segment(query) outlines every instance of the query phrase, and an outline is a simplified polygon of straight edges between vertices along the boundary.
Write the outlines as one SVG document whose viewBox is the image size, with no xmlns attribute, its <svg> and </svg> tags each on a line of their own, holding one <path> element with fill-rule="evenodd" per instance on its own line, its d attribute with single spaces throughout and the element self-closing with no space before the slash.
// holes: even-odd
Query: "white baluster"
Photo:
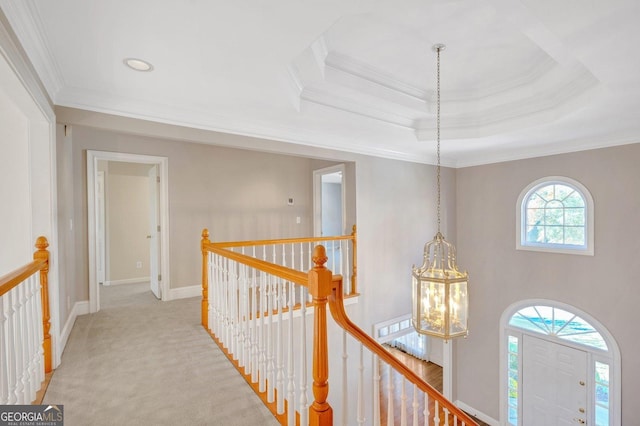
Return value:
<svg viewBox="0 0 640 426">
<path fill-rule="evenodd" d="M 413 414 L 413 426 L 419 426 L 419 411 L 418 394 L 419 390 L 417 386 L 418 385 L 413 384 L 413 400 L 412 404 Z"/>
<path fill-rule="evenodd" d="M 274 402 L 275 374 L 275 366 L 274 353 L 275 349 L 274 345 L 273 320 L 273 306 L 275 302 L 274 299 L 276 296 L 274 288 L 274 279 L 270 274 L 268 277 L 268 311 L 267 316 L 268 320 L 267 333 L 267 402 L 271 403 Z"/>
<path fill-rule="evenodd" d="M 277 260 L 276 249 L 276 245 L 273 245 L 272 248 L 272 258 L 270 263 L 277 264 L 278 264 Z"/>
<path fill-rule="evenodd" d="M 288 374 L 287 395 L 287 409 L 288 425 L 295 425 L 295 383 L 294 360 L 294 337 L 293 314 L 295 303 L 295 292 L 296 288 L 294 282 L 289 282 L 288 325 L 288 363 L 287 370 Z"/>
<path fill-rule="evenodd" d="M 450 413 L 448 409 L 446 408 L 444 408 L 445 420 L 444 424 L 447 425 L 449 425 L 449 417 Z"/>
<path fill-rule="evenodd" d="M 266 280 L 267 282 L 266 273 L 260 271 L 260 305 L 259 309 L 260 315 L 260 325 L 258 337 L 259 339 L 259 391 L 262 393 L 266 391 L 266 368 L 267 370 L 266 361 L 266 318 L 265 316 L 267 311 Z"/>
<path fill-rule="evenodd" d="M 252 366 L 251 359 L 250 318 L 250 302 L 249 297 L 250 275 L 254 270 L 244 265 L 243 296 L 243 314 L 242 318 L 243 330 L 244 354 L 245 370 L 245 374 L 251 374 Z"/>
<path fill-rule="evenodd" d="M 364 357 L 363 353 L 364 351 L 363 346 L 364 345 L 360 344 L 359 358 L 358 377 L 358 390 L 357 413 L 357 422 L 359 425 L 363 425 L 365 421 L 364 410 Z M 379 400 L 379 394 L 378 397 Z"/>
<path fill-rule="evenodd" d="M 36 286 L 35 301 L 36 310 L 34 317 L 36 320 L 36 330 L 37 364 L 37 382 L 38 388 L 45 378 L 44 363 L 44 349 L 42 344 L 43 340 L 43 325 L 42 321 L 43 319 L 41 295 L 40 278 L 39 275 L 35 285 Z"/>
<path fill-rule="evenodd" d="M 406 379 L 405 379 L 403 375 L 401 383 L 401 426 L 407 426 L 407 398 L 405 388 Z"/>
<path fill-rule="evenodd" d="M 440 419 L 439 415 L 440 411 L 439 406 L 439 402 L 436 400 L 434 403 L 434 424 L 439 425 L 440 423 Z"/>
<path fill-rule="evenodd" d="M 18 404 L 26 404 L 24 396 L 24 378 L 25 364 L 23 340 L 24 332 L 24 285 L 20 285 L 15 288 L 16 292 L 16 321 L 15 325 L 16 329 L 14 336 L 15 340 L 16 358 L 16 379 L 17 383 L 16 394 Z"/>
<path fill-rule="evenodd" d="M 219 292 L 220 284 L 220 269 L 218 266 L 219 256 L 209 253 L 209 277 L 212 277 L 209 281 L 209 328 L 217 338 L 220 338 L 220 330 L 219 326 L 220 322 L 220 296 Z"/>
<path fill-rule="evenodd" d="M 395 423 L 394 417 L 394 394 L 393 375 L 393 371 L 390 365 L 387 365 L 388 383 L 387 389 L 388 389 L 387 414 L 387 425 L 391 425 Z"/>
<path fill-rule="evenodd" d="M 343 426 L 347 426 L 348 424 L 348 383 L 348 365 L 347 336 L 346 331 L 343 330 L 342 335 L 342 392 L 343 396 L 342 423 Z"/>
<path fill-rule="evenodd" d="M 16 392 L 17 386 L 17 370 L 16 351 L 9 350 L 8 355 L 8 368 L 9 390 L 8 405 L 16 405 L 18 400 Z M 7 326 L 8 331 L 7 338 L 9 348 L 16 346 L 15 335 L 16 310 L 15 297 L 15 288 L 4 295 L 8 300 L 8 315 Z"/>
<path fill-rule="evenodd" d="M 373 405 L 373 426 L 380 426 L 381 422 L 380 415 L 380 381 L 381 383 L 380 366 L 378 356 L 374 354 L 373 357 Z"/>
<path fill-rule="evenodd" d="M 344 265 L 344 273 L 345 279 L 343 287 L 345 294 L 350 294 L 352 290 L 351 285 L 352 287 L 352 271 L 350 261 L 351 261 L 350 257 L 349 244 L 350 240 L 344 240 L 344 251 L 342 256 Z"/>
<path fill-rule="evenodd" d="M 37 279 L 39 274 L 34 274 L 29 281 L 27 308 L 28 328 L 29 335 L 28 368 L 28 381 L 29 385 L 28 402 L 34 401 L 36 393 L 39 388 L 40 383 L 37 382 L 37 369 L 39 364 L 38 359 L 38 347 L 36 331 L 37 327 L 38 319 L 36 316 L 36 304 L 35 299 Z"/>
<path fill-rule="evenodd" d="M 229 281 L 228 268 L 228 264 L 229 260 L 226 258 L 222 258 L 221 261 L 222 270 L 221 293 L 221 317 L 222 321 L 221 328 L 221 339 L 225 348 L 229 348 L 229 334 L 228 307 L 228 287 Z"/>
<path fill-rule="evenodd" d="M 215 291 L 215 298 L 213 302 L 215 306 L 215 317 L 216 319 L 215 324 L 216 328 L 214 332 L 218 339 L 222 338 L 223 329 L 222 325 L 223 325 L 222 309 L 223 297 L 222 289 L 223 283 L 223 276 L 222 263 L 223 259 L 219 256 L 217 254 L 215 259 L 216 265 L 216 284 L 214 289 Z"/>
<path fill-rule="evenodd" d="M 230 342 L 229 350 L 234 360 L 237 360 L 237 305 L 236 301 L 237 293 L 237 281 L 238 277 L 237 272 L 237 265 L 235 261 L 231 261 L 229 264 L 230 282 L 228 295 L 229 307 L 229 316 L 231 337 Z"/>
<path fill-rule="evenodd" d="M 278 279 L 276 282 L 276 300 L 278 312 L 277 337 L 276 336 L 277 352 L 277 362 L 276 391 L 277 401 L 276 407 L 278 415 L 284 413 L 284 398 L 285 394 L 284 389 L 284 341 L 283 330 L 284 326 L 283 321 L 283 306 L 285 302 L 285 285 L 284 280 Z"/>
<path fill-rule="evenodd" d="M 300 426 L 308 426 L 308 409 L 309 411 L 307 392 L 307 356 L 306 321 L 306 302 L 308 298 L 307 292 L 308 294 L 307 288 L 303 287 L 301 290 L 301 306 L 300 310 L 301 314 L 300 323 L 301 360 L 300 365 L 301 365 L 300 380 L 300 389 L 299 406 L 298 410 L 300 414 Z"/>
<path fill-rule="evenodd" d="M 428 393 L 425 392 L 424 395 L 424 426 L 428 426 L 429 424 L 429 418 L 430 414 L 429 407 L 429 400 Z"/>
<path fill-rule="evenodd" d="M 0 353 L 4 354 L 9 352 L 10 345 L 7 340 L 7 329 L 8 311 L 7 304 L 8 298 L 6 295 L 0 297 Z M 9 386 L 8 365 L 9 360 L 4 355 L 0 360 L 0 405 L 8 405 Z"/>
<path fill-rule="evenodd" d="M 251 372 L 251 382 L 255 384 L 258 380 L 258 362 L 259 354 L 257 333 L 258 333 L 257 325 L 259 310 L 257 304 L 257 296 L 259 281 L 259 271 L 253 270 L 252 276 L 251 295 L 251 308 L 250 312 L 251 318 L 251 356 L 252 360 L 251 365 L 252 365 Z M 254 245 L 253 250 L 253 257 L 256 258 L 256 249 Z"/>
</svg>

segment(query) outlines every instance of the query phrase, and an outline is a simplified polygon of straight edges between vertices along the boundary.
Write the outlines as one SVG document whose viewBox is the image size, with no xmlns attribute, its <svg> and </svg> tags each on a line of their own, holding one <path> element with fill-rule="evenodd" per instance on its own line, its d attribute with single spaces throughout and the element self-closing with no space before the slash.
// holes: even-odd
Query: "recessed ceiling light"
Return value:
<svg viewBox="0 0 640 426">
<path fill-rule="evenodd" d="M 153 70 L 153 65 L 146 61 L 140 59 L 134 58 L 127 58 L 122 62 L 130 68 L 134 70 L 144 72 L 148 72 Z"/>
</svg>

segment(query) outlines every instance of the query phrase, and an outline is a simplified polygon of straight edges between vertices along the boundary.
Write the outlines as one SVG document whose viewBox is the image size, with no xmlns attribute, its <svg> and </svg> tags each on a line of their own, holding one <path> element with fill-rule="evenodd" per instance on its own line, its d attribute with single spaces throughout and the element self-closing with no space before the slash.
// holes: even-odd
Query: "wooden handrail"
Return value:
<svg viewBox="0 0 640 426">
<path fill-rule="evenodd" d="M 332 236 L 277 239 L 240 241 L 222 242 L 211 242 L 209 239 L 209 232 L 206 228 L 202 230 L 201 250 L 204 257 L 206 251 L 215 252 L 226 257 L 231 257 L 230 253 L 235 253 L 230 250 L 222 252 L 215 249 L 229 249 L 237 247 L 246 247 L 303 243 L 314 243 L 340 240 L 338 241 L 352 240 L 352 251 L 351 256 L 352 266 L 350 295 L 357 295 L 357 230 L 356 225 L 352 225 L 352 234 L 348 235 Z M 204 297 L 205 287 L 204 279 L 206 271 L 203 270 L 203 304 L 206 302 Z M 296 284 L 307 285 L 292 279 Z M 247 263 L 241 262 L 250 266 L 255 265 Z M 203 260 L 203 266 L 205 263 L 203 258 Z M 203 319 L 203 326 L 205 322 Z"/>
<path fill-rule="evenodd" d="M 29 277 L 42 269 L 45 264 L 47 263 L 46 260 L 35 260 L 1 277 L 0 278 L 0 296 L 2 296 L 10 291 Z"/>
<path fill-rule="evenodd" d="M 216 246 L 213 244 L 204 244 L 203 246 L 207 251 L 224 256 L 224 257 L 235 261 L 266 273 L 277 276 L 284 279 L 306 287 L 308 286 L 308 276 L 306 273 L 298 271 L 282 266 L 258 259 L 222 248 Z"/>
<path fill-rule="evenodd" d="M 211 244 L 217 247 L 226 247 L 224 248 L 241 247 L 283 244 L 313 242 L 319 242 L 337 240 L 354 240 L 355 234 L 353 233 L 349 235 L 334 236 L 312 237 L 282 239 L 260 240 L 254 240 L 235 242 L 216 242 Z M 355 231 L 355 224 L 354 226 L 354 233 Z"/>
<path fill-rule="evenodd" d="M 354 324 L 348 317 L 344 309 L 343 278 L 339 275 L 334 276 L 325 266 L 327 259 L 325 247 L 320 244 L 314 248 L 312 259 L 315 265 L 307 274 L 230 250 L 228 248 L 270 243 L 310 241 L 307 239 L 274 240 L 236 243 L 210 243 L 208 230 L 204 229 L 202 234 L 201 247 L 203 258 L 203 288 L 202 315 L 203 325 L 208 328 L 208 321 L 205 317 L 208 310 L 208 253 L 212 252 L 252 268 L 306 287 L 313 299 L 314 313 L 313 364 L 313 389 L 314 400 L 309 409 L 309 425 L 327 426 L 333 424 L 333 411 L 327 400 L 329 391 L 328 348 L 326 308 L 328 303 L 332 317 L 336 323 L 380 359 L 388 364 L 437 402 L 452 415 L 469 426 L 478 425 L 473 419 L 449 401 L 435 389 L 402 363 L 371 337 Z M 352 235 L 341 239 L 353 238 L 355 252 L 355 226 Z M 338 238 L 320 237 L 326 240 L 332 240 Z"/>
<path fill-rule="evenodd" d="M 433 399 L 438 401 L 442 407 L 448 407 L 449 412 L 470 426 L 478 424 L 472 418 L 447 400 L 444 396 L 401 362 L 374 339 L 362 330 L 349 319 L 344 308 L 344 297 L 342 293 L 342 277 L 338 275 L 332 277 L 331 288 L 328 298 L 328 302 L 331 314 L 335 322 L 369 350 L 404 376 Z M 317 249 L 325 250 L 321 245 Z"/>
<path fill-rule="evenodd" d="M 52 372 L 52 360 L 51 345 L 50 326 L 51 328 L 48 294 L 49 251 L 47 249 L 49 245 L 47 240 L 43 235 L 37 238 L 35 246 L 37 249 L 33 255 L 33 261 L 1 277 L 0 278 L 0 296 L 4 295 L 33 275 L 39 271 L 40 273 L 40 283 L 42 310 L 44 363 L 45 373 Z"/>
</svg>

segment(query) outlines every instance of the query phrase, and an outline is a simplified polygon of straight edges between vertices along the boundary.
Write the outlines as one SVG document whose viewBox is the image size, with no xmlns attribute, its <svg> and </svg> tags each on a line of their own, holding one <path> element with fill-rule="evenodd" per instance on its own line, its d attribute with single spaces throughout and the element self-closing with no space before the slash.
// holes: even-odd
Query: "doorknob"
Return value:
<svg viewBox="0 0 640 426">
<path fill-rule="evenodd" d="M 578 419 L 576 418 L 573 420 L 581 424 L 585 424 L 586 423 L 584 419 Z"/>
</svg>

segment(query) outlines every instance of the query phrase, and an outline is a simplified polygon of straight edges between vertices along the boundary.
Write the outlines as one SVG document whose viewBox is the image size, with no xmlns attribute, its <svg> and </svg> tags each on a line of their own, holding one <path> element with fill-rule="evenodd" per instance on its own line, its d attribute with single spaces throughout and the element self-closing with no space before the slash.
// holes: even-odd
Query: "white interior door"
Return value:
<svg viewBox="0 0 640 426">
<path fill-rule="evenodd" d="M 148 237 L 150 249 L 150 260 L 149 264 L 150 272 L 150 288 L 154 295 L 160 300 L 162 296 L 160 283 L 161 277 L 159 273 L 160 246 L 159 211 L 159 183 L 157 170 L 159 166 L 155 165 L 149 170 L 149 188 L 150 192 L 149 215 L 149 232 Z"/>
<path fill-rule="evenodd" d="M 587 353 L 583 351 L 524 334 L 523 340 L 522 365 L 522 396 L 523 406 L 522 425 L 527 426 L 550 426 L 586 424 L 587 412 Z"/>
</svg>

